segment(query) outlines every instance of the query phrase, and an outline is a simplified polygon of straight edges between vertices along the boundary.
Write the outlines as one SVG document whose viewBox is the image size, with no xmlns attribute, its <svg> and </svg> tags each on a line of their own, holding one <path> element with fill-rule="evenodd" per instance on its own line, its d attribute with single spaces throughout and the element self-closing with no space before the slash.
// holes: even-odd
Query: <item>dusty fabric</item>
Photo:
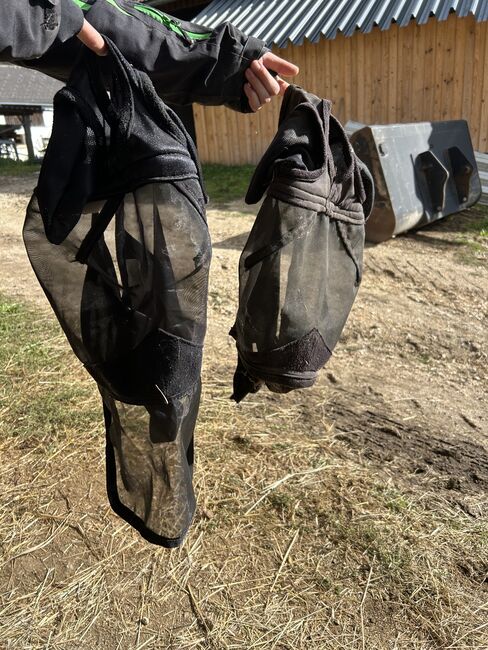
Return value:
<svg viewBox="0 0 488 650">
<path fill-rule="evenodd" d="M 234 379 L 234 399 L 240 402 L 249 392 L 256 392 L 265 383 L 271 391 L 282 392 L 313 385 L 319 371 L 330 357 L 344 326 L 358 290 L 361 279 L 365 224 L 373 203 L 373 183 L 369 172 L 356 156 L 339 122 L 332 116 L 330 103 L 291 85 L 286 92 L 281 110 L 278 132 L 256 169 L 246 197 L 247 203 L 254 204 L 266 195 L 240 259 L 239 272 L 239 305 L 235 324 L 231 331 L 237 343 L 238 364 Z"/>
<path fill-rule="evenodd" d="M 24 240 L 32 266 L 76 355 L 97 382 L 103 400 L 107 437 L 107 490 L 112 508 L 152 542 L 170 547 L 180 544 L 192 519 L 195 503 L 192 485 L 193 433 L 199 406 L 202 349 L 206 326 L 207 285 L 211 252 L 200 169 L 193 145 L 177 117 L 158 100 L 147 77 L 131 68 L 112 44 L 111 76 L 102 81 L 98 58 L 87 50 L 68 85 L 56 96 L 54 129 L 36 190 L 29 206 L 24 228 Z M 104 80 L 112 91 L 109 99 L 103 85 Z M 111 207 L 105 215 L 102 205 Z"/>
</svg>

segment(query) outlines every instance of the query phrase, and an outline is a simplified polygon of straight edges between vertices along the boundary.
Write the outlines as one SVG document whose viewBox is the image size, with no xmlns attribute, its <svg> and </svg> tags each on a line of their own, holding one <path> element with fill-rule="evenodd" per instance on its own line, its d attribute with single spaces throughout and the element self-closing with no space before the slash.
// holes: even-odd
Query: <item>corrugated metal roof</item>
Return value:
<svg viewBox="0 0 488 650">
<path fill-rule="evenodd" d="M 394 22 L 404 27 L 414 18 L 418 24 L 425 24 L 432 14 L 440 21 L 445 20 L 452 10 L 461 18 L 471 14 L 479 21 L 488 21 L 488 0 L 275 0 L 215 0 L 194 18 L 194 22 L 211 28 L 228 21 L 246 33 L 283 48 L 289 40 L 294 44 L 301 44 L 305 37 L 315 43 L 322 37 L 334 39 L 338 32 L 350 37 L 356 30 L 369 33 L 376 24 L 383 30 L 387 30 Z"/>
<path fill-rule="evenodd" d="M 6 64 L 0 64 L 0 114 L 1 112 L 1 105 L 30 106 L 49 106 L 53 104 L 53 99 L 54 95 L 64 84 L 51 78 L 39 72 L 17 66 Z"/>
</svg>

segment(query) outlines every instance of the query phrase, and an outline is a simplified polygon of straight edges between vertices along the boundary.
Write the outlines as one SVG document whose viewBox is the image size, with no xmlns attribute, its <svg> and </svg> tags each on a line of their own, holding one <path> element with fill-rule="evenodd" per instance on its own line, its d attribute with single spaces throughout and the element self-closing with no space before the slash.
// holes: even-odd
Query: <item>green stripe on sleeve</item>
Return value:
<svg viewBox="0 0 488 650">
<path fill-rule="evenodd" d="M 198 33 L 185 30 L 178 24 L 180 23 L 169 16 L 158 10 L 151 7 L 135 3 L 134 8 L 140 12 L 146 14 L 172 31 L 187 39 L 196 40 L 206 40 L 211 36 L 211 32 L 205 33 Z"/>
<path fill-rule="evenodd" d="M 125 15 L 130 17 L 132 15 L 126 11 L 121 7 L 119 6 L 115 0 L 106 0 L 106 2 L 107 2 L 116 8 L 117 10 Z"/>
<path fill-rule="evenodd" d="M 74 3 L 84 11 L 88 11 L 91 7 L 91 5 L 86 2 L 85 2 L 82 0 L 73 0 Z"/>
</svg>

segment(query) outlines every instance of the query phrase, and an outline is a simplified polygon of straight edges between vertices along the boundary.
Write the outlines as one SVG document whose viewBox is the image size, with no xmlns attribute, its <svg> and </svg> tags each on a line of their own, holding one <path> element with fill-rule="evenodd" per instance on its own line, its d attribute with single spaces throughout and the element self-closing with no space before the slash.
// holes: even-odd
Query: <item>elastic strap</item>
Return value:
<svg viewBox="0 0 488 650">
<path fill-rule="evenodd" d="M 87 234 L 83 240 L 77 253 L 75 259 L 82 264 L 86 263 L 94 247 L 103 235 L 109 224 L 123 200 L 125 194 L 121 194 L 111 198 L 106 201 L 104 206 L 98 215 Z"/>
<path fill-rule="evenodd" d="M 341 220 L 336 220 L 336 227 L 347 253 L 353 262 L 355 266 L 356 272 L 356 286 L 359 286 L 362 278 L 361 269 L 359 261 L 352 247 L 351 242 L 349 238 L 345 224 Z"/>
</svg>

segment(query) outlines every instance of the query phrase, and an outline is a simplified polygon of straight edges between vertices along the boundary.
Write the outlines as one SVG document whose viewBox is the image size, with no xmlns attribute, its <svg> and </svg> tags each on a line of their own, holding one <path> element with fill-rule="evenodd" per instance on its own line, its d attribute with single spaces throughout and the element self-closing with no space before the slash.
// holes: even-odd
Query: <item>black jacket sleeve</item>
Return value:
<svg viewBox="0 0 488 650">
<path fill-rule="evenodd" d="M 224 105 L 241 112 L 250 112 L 249 104 L 244 91 L 244 72 L 252 60 L 260 57 L 268 50 L 262 41 L 246 35 L 227 22 L 212 30 L 187 22 L 181 22 L 149 6 L 129 0 L 55 0 L 62 4 L 60 33 L 53 39 L 51 47 L 35 61 L 23 62 L 61 80 L 66 80 L 81 46 L 77 39 L 63 40 L 67 32 L 62 30 L 64 15 L 66 9 L 66 28 L 72 21 L 72 8 L 62 3 L 71 3 L 77 11 L 82 7 L 86 18 L 99 32 L 111 38 L 126 58 L 137 68 L 147 73 L 152 80 L 159 95 L 168 102 L 181 105 L 196 102 L 208 105 Z M 32 0 L 45 7 L 49 0 Z M 7 0 L 8 5 L 20 0 Z"/>
<path fill-rule="evenodd" d="M 0 61 L 26 60 L 37 59 L 47 52 L 55 42 L 63 43 L 74 36 L 81 30 L 83 23 L 83 13 L 80 7 L 71 0 L 0 0 Z"/>
</svg>

